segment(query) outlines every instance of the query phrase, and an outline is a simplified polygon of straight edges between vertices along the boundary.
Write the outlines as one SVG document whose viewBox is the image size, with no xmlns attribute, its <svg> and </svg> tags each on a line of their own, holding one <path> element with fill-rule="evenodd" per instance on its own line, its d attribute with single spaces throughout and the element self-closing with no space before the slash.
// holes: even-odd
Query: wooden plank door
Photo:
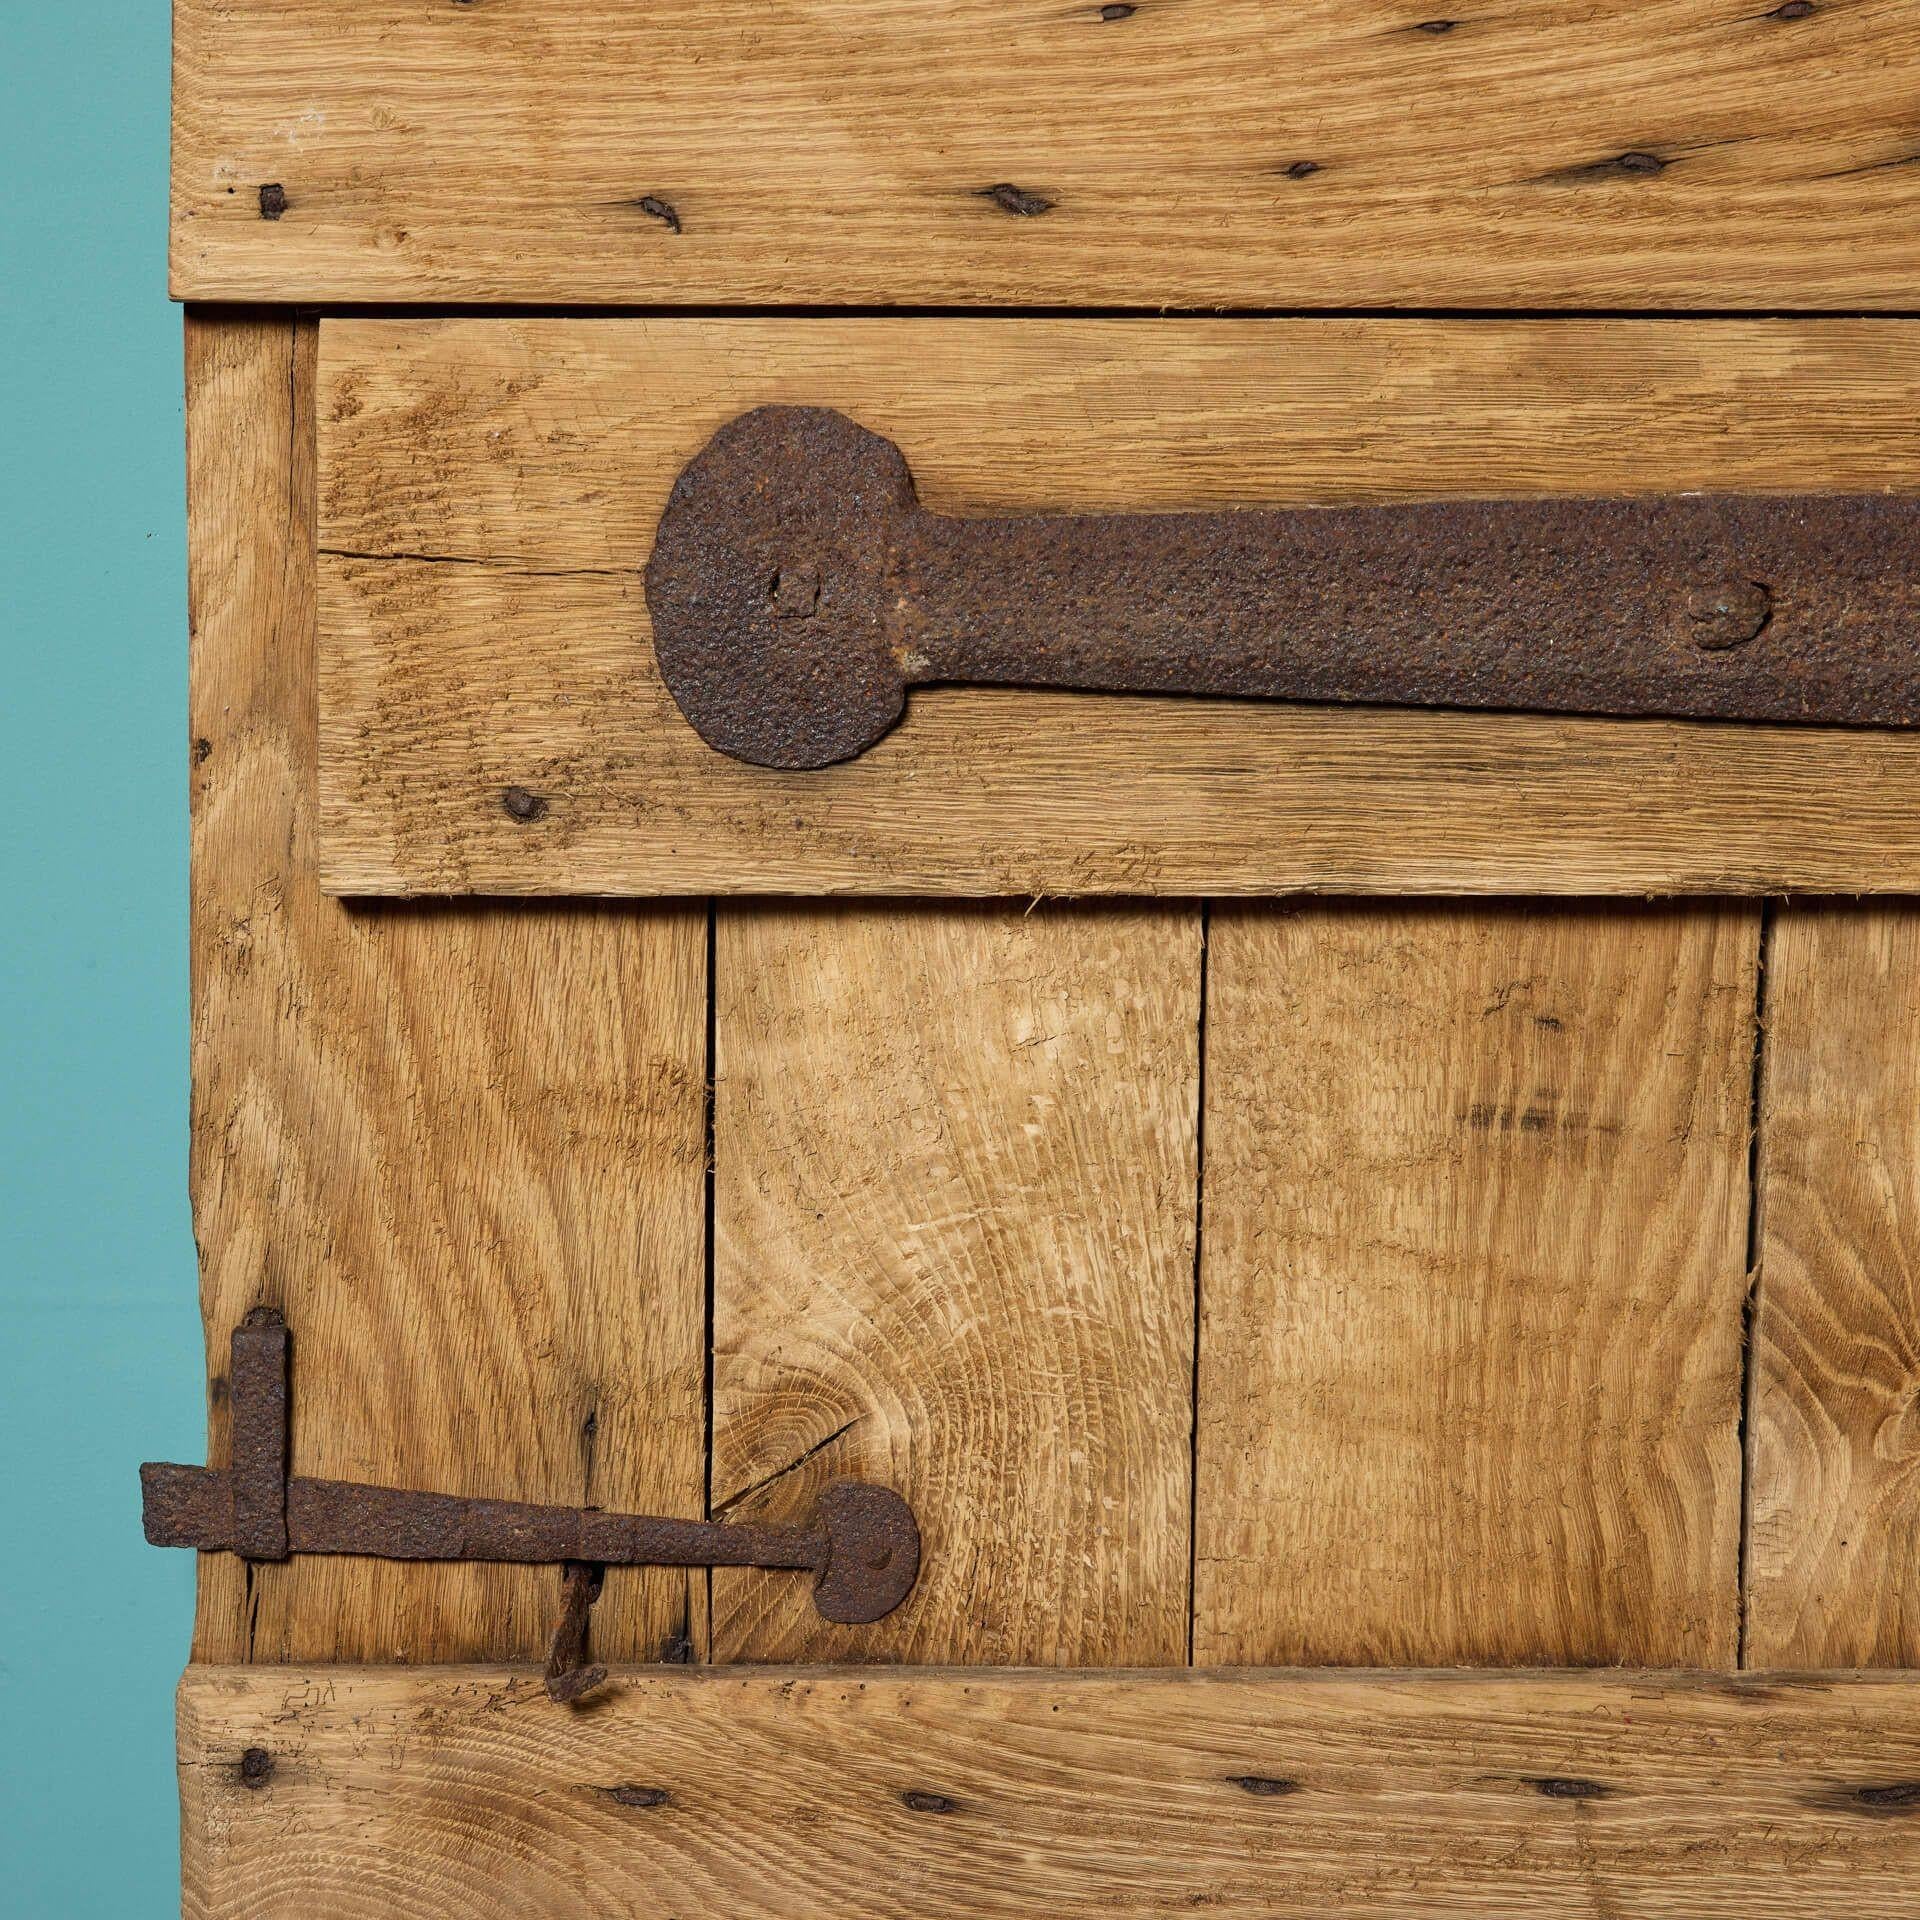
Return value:
<svg viewBox="0 0 1920 1920">
<path fill-rule="evenodd" d="M 842 0 L 776 15 L 732 6 L 178 0 L 172 272 L 187 314 L 194 826 L 193 1186 L 209 1354 L 209 1461 L 228 1455 L 227 1335 L 261 1304 L 293 1326 L 294 1465 L 305 1474 L 725 1520 L 794 1520 L 839 1475 L 897 1488 L 919 1516 L 924 1571 L 896 1613 L 857 1628 L 822 1621 L 791 1573 L 615 1568 L 590 1618 L 609 1686 L 571 1708 L 540 1685 L 560 1569 L 206 1554 L 180 1720 L 185 1910 L 196 1917 L 425 1914 L 1481 1916 L 1899 1916 L 1920 1911 L 1920 1362 L 1919 734 L 928 688 L 872 754 L 817 774 L 745 768 L 700 744 L 655 668 L 641 570 L 675 477 L 726 419 L 767 401 L 838 406 L 902 446 L 927 504 L 950 513 L 1920 487 L 1912 98 L 1920 24 L 1897 0 L 1612 0 L 1433 19 L 1372 1 L 908 10 Z"/>
</svg>

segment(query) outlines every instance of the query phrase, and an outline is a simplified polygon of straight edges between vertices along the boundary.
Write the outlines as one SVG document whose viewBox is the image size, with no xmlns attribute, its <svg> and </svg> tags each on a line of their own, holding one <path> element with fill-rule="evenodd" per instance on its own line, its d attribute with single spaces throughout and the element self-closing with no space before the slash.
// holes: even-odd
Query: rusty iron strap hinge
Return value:
<svg viewBox="0 0 1920 1920">
<path fill-rule="evenodd" d="M 287 1327 L 278 1310 L 256 1307 L 232 1334 L 230 1372 L 231 1466 L 224 1470 L 160 1463 L 141 1466 L 144 1528 L 150 1544 L 235 1552 L 252 1561 L 277 1561 L 296 1554 L 355 1554 L 402 1560 L 463 1560 L 565 1565 L 565 1604 L 547 1677 L 556 1697 L 577 1697 L 602 1673 L 585 1662 L 586 1615 L 605 1567 L 615 1565 L 730 1566 L 812 1572 L 814 1607 L 829 1622 L 860 1625 L 884 1617 L 904 1600 L 917 1578 L 921 1544 L 913 1511 L 896 1491 L 865 1483 L 838 1480 L 822 1489 L 810 1520 L 798 1526 L 711 1522 L 425 1492 L 291 1475 Z"/>
<path fill-rule="evenodd" d="M 1920 721 L 1920 499 L 1890 495 L 1664 496 L 1628 499 L 1488 500 L 1360 507 L 958 518 L 921 509 L 901 450 L 832 409 L 766 406 L 725 425 L 675 482 L 645 574 L 658 666 L 681 711 L 710 746 L 768 768 L 815 768 L 860 755 L 899 720 L 908 685 L 942 682 L 1572 713 L 1905 727 Z"/>
</svg>

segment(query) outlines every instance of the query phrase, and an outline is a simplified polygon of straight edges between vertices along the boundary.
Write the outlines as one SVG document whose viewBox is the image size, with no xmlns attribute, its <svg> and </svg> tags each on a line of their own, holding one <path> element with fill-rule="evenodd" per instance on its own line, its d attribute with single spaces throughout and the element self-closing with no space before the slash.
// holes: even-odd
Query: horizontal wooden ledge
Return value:
<svg viewBox="0 0 1920 1920">
<path fill-rule="evenodd" d="M 1848 1916 L 1910 1920 L 1920 1888 L 1920 1674 L 1734 1675 L 1613 1670 L 1506 1673 L 1341 1671 L 1123 1672 L 791 1668 L 625 1669 L 600 1703 L 578 1712 L 550 1704 L 534 1668 L 193 1667 L 178 1693 L 187 1913 L 213 1920 L 345 1914 L 846 1916 L 850 1920 L 1012 1915 L 1429 1916 Z"/>
<path fill-rule="evenodd" d="M 1721 489 L 1866 491 L 1920 487 L 1920 327 L 1901 322 L 1203 321 L 844 319 L 325 321 L 319 384 L 320 865 L 330 891 L 368 894 L 1065 894 L 1910 892 L 1920 889 L 1920 734 L 1375 710 L 951 688 L 916 690 L 903 725 L 854 763 L 799 775 L 740 765 L 701 743 L 658 678 L 640 575 L 672 481 L 722 422 L 767 400 L 836 406 L 897 441 L 929 505 L 941 511 L 1074 510 Z"/>
<path fill-rule="evenodd" d="M 902 7 L 885 0 L 830 0 L 772 9 L 654 0 L 645 8 L 364 0 L 175 0 L 172 274 L 176 294 L 200 300 L 1229 306 L 1638 306 L 1900 308 L 1920 299 L 1920 174 L 1911 165 L 1920 26 L 1910 1 L 1520 0 L 1435 20 L 1372 0 L 1215 0 L 1203 7 L 1059 0 Z"/>
</svg>

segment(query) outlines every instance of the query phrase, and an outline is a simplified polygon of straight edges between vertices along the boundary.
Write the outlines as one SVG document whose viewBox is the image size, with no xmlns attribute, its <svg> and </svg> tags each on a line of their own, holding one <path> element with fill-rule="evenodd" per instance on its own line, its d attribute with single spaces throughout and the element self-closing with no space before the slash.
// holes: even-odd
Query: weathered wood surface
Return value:
<svg viewBox="0 0 1920 1920">
<path fill-rule="evenodd" d="M 1766 1065 L 1761 1113 L 1759 1276 L 1755 1295 L 1746 1651 L 1749 1664 L 1920 1665 L 1920 1176 L 1920 913 L 1909 902 L 1867 907 L 1818 903 L 1781 908 L 1768 940 Z"/>
<path fill-rule="evenodd" d="M 831 403 L 896 439 L 936 509 L 1076 508 L 1686 489 L 1871 488 L 1920 486 L 1920 329 L 1884 322 L 1340 322 L 828 319 L 341 321 L 321 328 L 321 875 L 344 893 L 812 893 L 1726 892 L 1920 889 L 1920 735 L 1323 708 L 957 689 L 916 692 L 903 728 L 850 766 L 793 775 L 743 767 L 700 743 L 656 678 L 639 573 L 672 479 L 721 422 L 761 400 Z M 539 797 L 537 819 L 505 810 L 513 786 Z"/>
<path fill-rule="evenodd" d="M 1758 908 L 1314 904 L 1216 907 L 1209 932 L 1194 1659 L 1199 1664 L 1733 1666 L 1739 1606 L 1741 1356 Z"/>
<path fill-rule="evenodd" d="M 1406 1920 L 1524 1914 L 1532 1920 L 1910 1919 L 1920 1878 L 1920 1677 L 1338 1674 L 1143 1675 L 788 1669 L 630 1674 L 598 1711 L 573 1716 L 547 1702 L 530 1669 L 191 1669 L 181 1689 L 179 1728 L 189 1920 L 329 1920 L 350 1915 L 577 1916 L 619 1914 L 880 1920 L 1207 1912 L 1231 1920 Z"/>
<path fill-rule="evenodd" d="M 218 300 L 1075 304 L 1159 306 L 1640 306 L 1901 308 L 1920 300 L 1920 194 L 1911 114 L 1920 25 L 1906 0 L 1731 5 L 1719 0 L 1532 0 L 1440 19 L 1374 0 L 1222 0 L 1208 6 L 1066 4 L 901 6 L 838 0 L 779 10 L 668 0 L 637 10 L 552 0 L 536 10 L 484 0 L 176 0 L 172 274 L 177 295 Z"/>
<path fill-rule="evenodd" d="M 853 1472 L 899 1488 L 915 1505 L 926 1549 L 919 1586 L 894 1616 L 854 1631 L 819 1621 L 800 1583 L 716 1570 L 712 1592 L 716 1659 L 862 1658 L 1003 1665 L 1167 1665 L 1187 1657 L 1200 946 L 1198 910 L 954 905 L 722 907 L 717 921 L 713 1493 L 717 1513 L 767 1519 L 797 1513 L 824 1479 Z"/>
<path fill-rule="evenodd" d="M 190 316 L 187 332 L 193 765 L 193 1193 L 211 1365 L 212 1461 L 224 1460 L 228 1332 L 256 1302 L 283 1307 L 293 1330 L 293 1455 L 298 1471 L 468 1493 L 700 1513 L 704 1489 L 702 1236 L 705 913 L 684 907 L 611 910 L 582 904 L 351 908 L 320 895 L 313 872 L 313 327 L 285 320 Z M 249 1570 L 230 1555 L 203 1558 L 195 1648 L 202 1659 L 521 1659 L 539 1653 L 559 1607 L 559 1570 L 305 1559 Z M 616 1570 L 595 1613 L 595 1647 L 619 1658 L 650 1659 L 668 1636 L 702 1633 L 705 1583 L 676 1572 Z"/>
</svg>

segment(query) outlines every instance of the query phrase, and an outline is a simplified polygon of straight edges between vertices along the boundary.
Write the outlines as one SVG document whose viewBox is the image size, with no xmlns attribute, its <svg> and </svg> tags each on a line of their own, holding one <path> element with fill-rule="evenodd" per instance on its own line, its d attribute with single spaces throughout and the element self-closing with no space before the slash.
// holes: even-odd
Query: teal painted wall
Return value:
<svg viewBox="0 0 1920 1920">
<path fill-rule="evenodd" d="M 136 1468 L 143 1457 L 203 1458 L 204 1430 L 194 1254 L 185 1194 L 187 1095 L 185 592 L 180 316 L 164 296 L 169 33 L 167 0 L 4 0 L 0 14 L 0 569 L 0 940 L 0 1912 L 13 1920 L 135 1920 L 177 1912 L 177 1809 L 171 1758 L 171 1691 L 189 1650 L 192 1556 L 148 1550 L 140 1538 Z"/>
</svg>

